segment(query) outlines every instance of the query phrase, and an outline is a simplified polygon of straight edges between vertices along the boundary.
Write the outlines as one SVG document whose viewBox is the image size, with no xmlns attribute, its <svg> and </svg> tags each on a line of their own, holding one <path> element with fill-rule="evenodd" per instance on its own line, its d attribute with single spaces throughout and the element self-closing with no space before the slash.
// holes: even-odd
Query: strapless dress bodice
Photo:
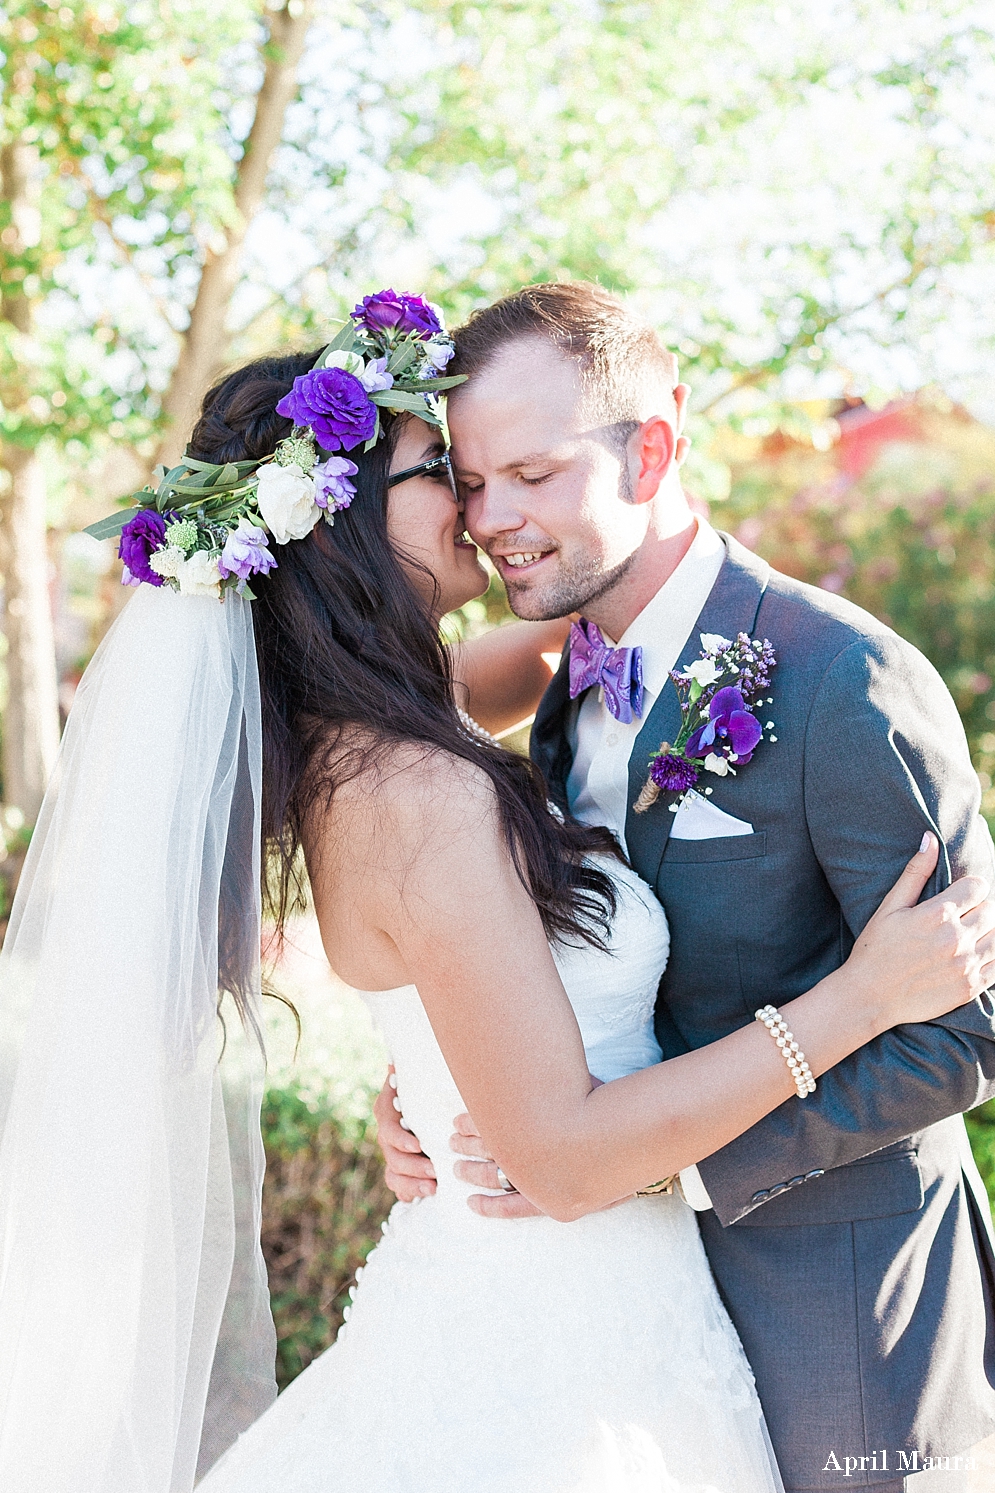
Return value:
<svg viewBox="0 0 995 1493">
<path fill-rule="evenodd" d="M 605 949 L 597 949 L 580 940 L 574 945 L 552 945 L 553 956 L 582 1034 L 590 1072 L 606 1082 L 659 1062 L 661 1055 L 653 1029 L 654 1004 L 669 950 L 669 933 L 664 911 L 646 884 L 630 869 L 614 859 L 598 858 L 598 864 L 612 876 L 619 900 Z M 398 1097 L 405 1121 L 419 1137 L 437 1172 L 440 1197 L 464 1198 L 475 1189 L 455 1180 L 449 1143 L 454 1117 L 466 1108 L 447 1066 L 414 984 L 386 991 L 360 992 L 381 1032 L 395 1067 Z"/>
</svg>

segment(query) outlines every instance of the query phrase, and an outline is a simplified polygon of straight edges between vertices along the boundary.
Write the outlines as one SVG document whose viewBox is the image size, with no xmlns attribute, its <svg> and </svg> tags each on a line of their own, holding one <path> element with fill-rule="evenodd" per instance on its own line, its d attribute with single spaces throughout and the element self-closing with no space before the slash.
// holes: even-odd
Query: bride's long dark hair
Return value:
<svg viewBox="0 0 995 1493">
<path fill-rule="evenodd" d="M 523 757 L 468 737 L 458 718 L 448 649 L 442 643 L 431 612 L 409 579 L 387 535 L 387 475 L 401 421 L 388 416 L 385 435 L 371 451 L 349 453 L 358 466 L 356 499 L 331 527 L 321 521 L 307 538 L 277 547 L 278 567 L 267 576 L 253 576 L 253 615 L 261 685 L 264 759 L 263 829 L 268 868 L 266 906 L 279 931 L 290 913 L 303 905 L 302 836 L 312 809 L 327 806 L 339 786 L 378 762 L 386 765 L 393 747 L 412 743 L 468 761 L 487 774 L 493 784 L 509 852 L 550 938 L 602 943 L 615 902 L 611 879 L 582 859 L 594 851 L 619 853 L 609 831 L 559 821 L 547 809 L 547 788 L 538 769 Z M 275 412 L 275 405 L 317 360 L 314 352 L 261 358 L 229 375 L 208 392 L 190 442 L 189 454 L 214 463 L 266 457 L 291 430 L 293 422 Z"/>
</svg>

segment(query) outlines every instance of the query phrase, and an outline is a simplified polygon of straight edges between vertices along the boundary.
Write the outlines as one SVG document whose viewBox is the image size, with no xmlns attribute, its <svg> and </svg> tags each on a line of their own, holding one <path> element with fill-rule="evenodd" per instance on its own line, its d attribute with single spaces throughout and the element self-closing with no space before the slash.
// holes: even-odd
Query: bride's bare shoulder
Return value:
<svg viewBox="0 0 995 1493">
<path fill-rule="evenodd" d="M 432 744 L 412 742 L 386 743 L 358 730 L 340 739 L 326 757 L 324 773 L 333 792 L 318 793 L 307 837 L 314 843 L 315 834 L 326 843 L 345 836 L 354 856 L 360 844 L 365 844 L 371 857 L 395 859 L 437 847 L 441 840 L 470 837 L 497 826 L 496 799 L 493 784 L 483 769 Z"/>
</svg>

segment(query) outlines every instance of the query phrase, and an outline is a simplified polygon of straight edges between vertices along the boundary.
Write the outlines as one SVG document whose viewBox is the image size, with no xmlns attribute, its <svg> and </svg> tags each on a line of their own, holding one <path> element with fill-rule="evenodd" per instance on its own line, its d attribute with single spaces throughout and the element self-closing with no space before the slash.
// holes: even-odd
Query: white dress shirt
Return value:
<svg viewBox="0 0 995 1493">
<path fill-rule="evenodd" d="M 694 541 L 673 573 L 616 642 L 605 637 L 609 646 L 641 646 L 643 653 L 644 701 L 642 715 L 626 725 L 615 720 L 606 708 L 602 689 L 586 691 L 567 728 L 574 761 L 567 782 L 567 797 L 574 817 L 584 823 L 609 827 L 625 849 L 625 827 L 629 790 L 628 771 L 631 751 L 643 724 L 681 655 L 721 569 L 726 551 L 721 539 L 708 523 L 699 517 Z M 713 1206 L 695 1166 L 680 1173 L 681 1188 L 688 1203 L 700 1212 Z"/>
</svg>

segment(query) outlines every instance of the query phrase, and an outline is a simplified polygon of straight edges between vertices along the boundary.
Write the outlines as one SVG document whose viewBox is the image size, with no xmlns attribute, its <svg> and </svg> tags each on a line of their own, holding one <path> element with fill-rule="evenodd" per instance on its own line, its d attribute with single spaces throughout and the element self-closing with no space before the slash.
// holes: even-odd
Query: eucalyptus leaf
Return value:
<svg viewBox="0 0 995 1493">
<path fill-rule="evenodd" d="M 326 367 L 328 354 L 338 351 L 353 351 L 356 340 L 356 325 L 350 320 L 343 325 L 328 344 L 322 355 L 314 366 L 317 368 Z"/>
<path fill-rule="evenodd" d="M 397 376 L 414 361 L 416 354 L 416 347 L 410 342 L 402 342 L 394 348 L 389 357 L 387 367 L 387 371 Z"/>
<path fill-rule="evenodd" d="M 86 527 L 83 532 L 98 540 L 102 540 L 119 537 L 123 528 L 135 515 L 138 510 L 132 508 L 116 514 L 111 515 Z"/>
<path fill-rule="evenodd" d="M 404 410 L 424 416 L 427 414 L 427 407 L 423 396 L 406 392 L 395 388 L 390 390 L 378 391 L 370 396 L 373 403 L 388 409 Z"/>
<path fill-rule="evenodd" d="M 418 391 L 436 392 L 456 386 L 468 380 L 468 375 L 455 375 L 428 379 L 404 381 L 408 390 Z"/>
</svg>

